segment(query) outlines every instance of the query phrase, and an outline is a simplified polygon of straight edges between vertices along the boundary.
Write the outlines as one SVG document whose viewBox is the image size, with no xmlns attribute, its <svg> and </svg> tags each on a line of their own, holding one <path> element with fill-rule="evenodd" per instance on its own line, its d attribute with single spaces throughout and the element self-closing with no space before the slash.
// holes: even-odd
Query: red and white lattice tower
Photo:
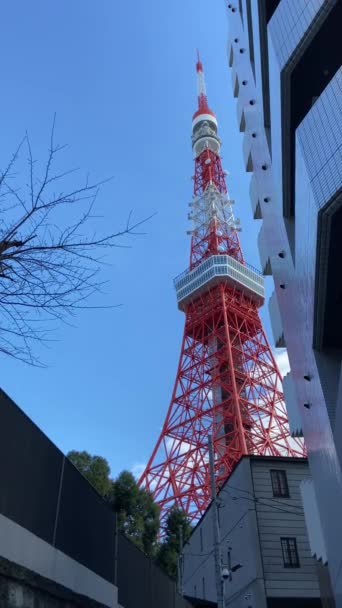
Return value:
<svg viewBox="0 0 342 608">
<path fill-rule="evenodd" d="M 175 279 L 178 306 L 185 314 L 185 327 L 176 379 L 170 404 L 161 433 L 139 483 L 149 489 L 160 506 L 162 524 L 169 508 L 174 504 L 184 509 L 192 521 L 197 521 L 210 502 L 210 485 L 208 461 L 208 433 L 213 436 L 216 476 L 218 487 L 228 477 L 241 456 L 248 454 L 286 456 L 304 456 L 305 452 L 302 439 L 291 439 L 281 387 L 281 376 L 264 331 L 257 309 L 264 301 L 263 275 L 245 263 L 238 236 L 239 221 L 234 218 L 232 207 L 233 201 L 229 198 L 220 156 L 220 140 L 217 133 L 217 120 L 207 101 L 202 63 L 199 58 L 196 65 L 198 81 L 198 108 L 192 119 L 192 143 L 195 161 L 194 192 L 189 218 L 192 222 L 190 268 Z"/>
</svg>

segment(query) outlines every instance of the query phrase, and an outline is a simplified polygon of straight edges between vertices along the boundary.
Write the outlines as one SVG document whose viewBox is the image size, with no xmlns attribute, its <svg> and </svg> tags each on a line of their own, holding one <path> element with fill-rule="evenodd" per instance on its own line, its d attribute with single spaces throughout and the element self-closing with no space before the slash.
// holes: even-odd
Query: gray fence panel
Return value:
<svg viewBox="0 0 342 608">
<path fill-rule="evenodd" d="M 47 542 L 51 543 L 53 539 L 57 503 L 63 459 L 63 455 L 52 443 L 14 403 L 4 392 L 0 390 L 0 513 L 16 522 Z"/>
</svg>

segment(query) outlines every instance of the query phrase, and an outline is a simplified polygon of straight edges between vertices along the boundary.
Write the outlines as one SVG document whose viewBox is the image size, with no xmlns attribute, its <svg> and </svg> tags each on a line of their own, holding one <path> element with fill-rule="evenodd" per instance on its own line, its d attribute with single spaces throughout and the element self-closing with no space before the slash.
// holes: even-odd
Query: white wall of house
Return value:
<svg viewBox="0 0 342 608">
<path fill-rule="evenodd" d="M 225 566 L 228 562 L 228 553 L 230 549 L 232 565 L 241 563 L 242 567 L 233 574 L 232 580 L 225 583 L 225 605 L 235 608 L 246 608 L 250 606 L 266 608 L 266 600 L 271 597 L 314 598 L 320 596 L 314 558 L 311 556 L 301 499 L 300 481 L 310 478 L 307 461 L 300 459 L 252 457 L 243 457 L 219 493 L 220 508 L 219 513 L 222 561 Z M 212 511 L 209 507 L 192 534 L 184 548 L 183 559 L 183 590 L 186 595 L 216 601 L 216 595 Z M 280 537 L 296 539 L 300 566 L 296 568 L 285 567 Z M 289 492 L 289 497 L 274 497 L 272 489 L 270 469 L 285 470 Z"/>
</svg>

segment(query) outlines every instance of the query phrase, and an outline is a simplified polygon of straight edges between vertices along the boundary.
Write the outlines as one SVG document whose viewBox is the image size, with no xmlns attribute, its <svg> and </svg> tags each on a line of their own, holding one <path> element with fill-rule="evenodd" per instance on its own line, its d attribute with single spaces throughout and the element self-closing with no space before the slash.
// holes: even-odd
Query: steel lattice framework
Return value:
<svg viewBox="0 0 342 608">
<path fill-rule="evenodd" d="M 259 272 L 245 264 L 238 236 L 239 224 L 233 214 L 220 157 L 220 145 L 215 114 L 209 109 L 205 88 L 202 64 L 198 58 L 197 66 L 198 84 L 198 109 L 194 115 L 192 140 L 195 159 L 194 192 L 190 215 L 193 225 L 189 268 L 175 280 L 179 308 L 185 311 L 185 326 L 178 369 L 170 404 L 161 433 L 139 483 L 149 489 L 160 506 L 162 524 L 169 508 L 174 504 L 184 509 L 192 521 L 197 521 L 210 502 L 210 488 L 207 439 L 209 432 L 213 436 L 216 476 L 218 487 L 228 477 L 241 456 L 248 454 L 285 456 L 304 456 L 305 452 L 302 440 L 291 438 L 289 431 L 286 410 L 281 389 L 281 377 L 260 320 L 258 308 L 263 301 L 263 280 Z"/>
</svg>

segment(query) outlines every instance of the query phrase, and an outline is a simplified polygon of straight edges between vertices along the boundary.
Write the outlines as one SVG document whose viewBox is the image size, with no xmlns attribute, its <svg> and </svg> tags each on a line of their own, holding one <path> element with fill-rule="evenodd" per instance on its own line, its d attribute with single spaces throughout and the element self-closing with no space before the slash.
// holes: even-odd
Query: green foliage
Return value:
<svg viewBox="0 0 342 608">
<path fill-rule="evenodd" d="M 190 522 L 185 512 L 177 507 L 175 505 L 169 512 L 166 522 L 165 533 L 165 537 L 159 548 L 157 555 L 157 563 L 170 577 L 176 580 L 177 576 L 177 567 L 180 544 L 180 528 L 182 528 L 183 536 L 183 544 L 189 539 L 192 529 Z"/>
<path fill-rule="evenodd" d="M 106 497 L 110 493 L 112 482 L 110 478 L 110 468 L 106 459 L 100 456 L 92 455 L 85 451 L 80 452 L 73 450 L 68 453 L 67 456 L 76 467 L 97 491 L 101 496 Z"/>
<path fill-rule="evenodd" d="M 168 545 L 166 543 L 162 543 L 159 548 L 157 555 L 156 562 L 169 577 L 177 581 L 177 571 L 178 557 L 179 553 L 178 550 L 172 548 Z"/>
<path fill-rule="evenodd" d="M 132 473 L 124 470 L 112 484 L 112 494 L 110 500 L 114 509 L 118 514 L 118 527 L 125 535 L 149 556 L 154 554 L 159 526 L 159 507 L 154 502 L 151 494 L 143 488 L 139 488 Z"/>
<path fill-rule="evenodd" d="M 124 471 L 114 480 L 110 478 L 110 468 L 106 459 L 99 456 L 93 456 L 86 452 L 71 451 L 66 455 L 76 467 L 101 495 L 107 500 L 118 515 L 118 528 L 147 555 L 151 556 L 155 554 L 157 543 L 157 537 L 159 529 L 159 507 L 154 502 L 151 494 L 143 488 L 139 488 L 135 479 L 131 472 Z"/>
</svg>

